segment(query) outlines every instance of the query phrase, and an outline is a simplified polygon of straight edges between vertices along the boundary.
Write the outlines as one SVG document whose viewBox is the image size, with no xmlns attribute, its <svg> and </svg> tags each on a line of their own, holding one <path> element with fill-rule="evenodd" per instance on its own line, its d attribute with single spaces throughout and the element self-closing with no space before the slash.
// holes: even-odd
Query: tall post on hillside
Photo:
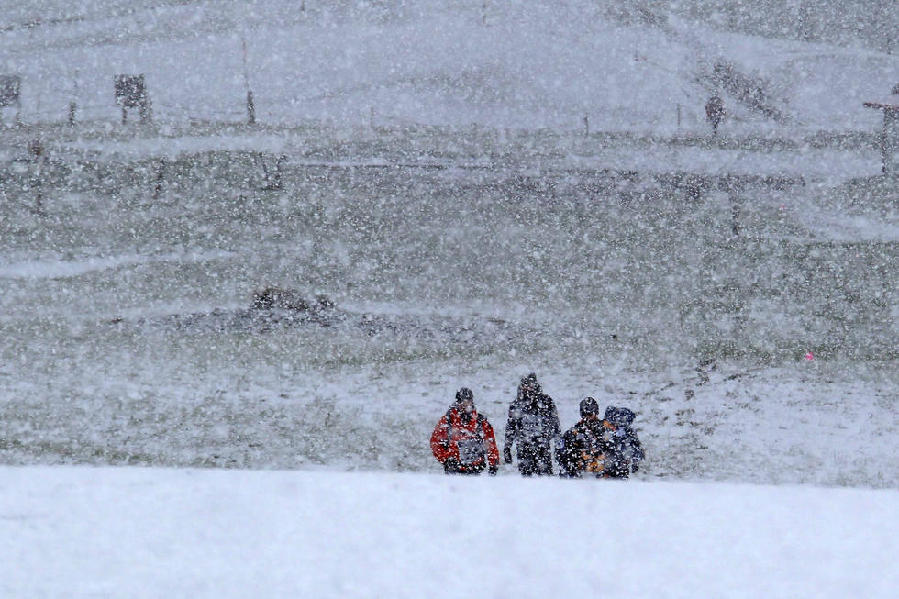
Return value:
<svg viewBox="0 0 899 599">
<path fill-rule="evenodd" d="M 253 126 L 256 122 L 255 104 L 252 91 L 248 89 L 247 94 L 247 101 L 248 124 Z"/>
<path fill-rule="evenodd" d="M 246 39 L 241 36 L 242 52 L 243 74 L 245 86 L 247 91 L 246 102 L 248 116 L 247 121 L 249 125 L 254 125 L 256 121 L 255 105 L 254 100 L 253 93 L 250 86 L 248 63 L 248 55 Z"/>
<path fill-rule="evenodd" d="M 884 111 L 881 137 L 882 159 L 882 173 L 890 175 L 897 174 L 897 170 L 893 155 L 899 145 L 898 137 L 899 139 L 899 104 L 893 109 Z"/>
<path fill-rule="evenodd" d="M 899 164 L 897 164 L 896 155 L 899 151 L 899 83 L 893 89 L 890 97 L 881 101 L 865 102 L 863 106 L 883 111 L 883 119 L 880 140 L 883 174 L 892 176 L 899 175 Z"/>
<path fill-rule="evenodd" d="M 76 68 L 72 83 L 72 98 L 69 103 L 68 110 L 68 122 L 69 126 L 74 126 L 75 124 L 77 110 L 78 84 L 79 70 Z"/>
<path fill-rule="evenodd" d="M 28 141 L 27 151 L 34 164 L 34 168 L 31 178 L 31 186 L 34 190 L 35 196 L 35 206 L 33 212 L 41 215 L 43 211 L 42 206 L 43 194 L 42 190 L 46 158 L 43 143 L 39 138 L 34 138 Z"/>
</svg>

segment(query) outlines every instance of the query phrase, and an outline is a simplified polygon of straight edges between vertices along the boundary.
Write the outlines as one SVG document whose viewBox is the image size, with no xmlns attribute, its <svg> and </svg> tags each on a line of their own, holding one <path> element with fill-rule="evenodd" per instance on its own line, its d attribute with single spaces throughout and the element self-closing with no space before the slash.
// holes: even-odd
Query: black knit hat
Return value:
<svg viewBox="0 0 899 599">
<path fill-rule="evenodd" d="M 598 415 L 599 409 L 598 404 L 594 398 L 589 396 L 580 401 L 580 414 L 582 418 L 589 416 L 594 416 Z"/>
<path fill-rule="evenodd" d="M 604 419 L 617 427 L 626 427 L 631 425 L 637 415 L 631 410 L 625 407 L 607 406 Z"/>
<path fill-rule="evenodd" d="M 457 392 L 455 396 L 457 404 L 466 401 L 473 401 L 473 394 L 471 389 L 466 387 L 462 387 Z"/>
<path fill-rule="evenodd" d="M 532 372 L 527 375 L 520 380 L 520 386 L 529 388 L 537 392 L 541 392 L 541 387 L 534 372 Z"/>
</svg>

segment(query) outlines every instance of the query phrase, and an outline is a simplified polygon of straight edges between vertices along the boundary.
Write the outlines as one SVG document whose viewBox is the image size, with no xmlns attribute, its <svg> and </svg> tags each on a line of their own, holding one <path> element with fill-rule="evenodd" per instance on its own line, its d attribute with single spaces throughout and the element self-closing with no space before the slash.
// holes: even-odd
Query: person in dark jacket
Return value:
<svg viewBox="0 0 899 599">
<path fill-rule="evenodd" d="M 607 445 L 604 460 L 603 477 L 628 479 L 630 473 L 638 471 L 640 462 L 645 458 L 645 453 L 635 431 L 631 426 L 636 416 L 634 412 L 627 408 L 607 406 L 602 423 L 605 430 L 604 439 Z"/>
<path fill-rule="evenodd" d="M 486 418 L 475 410 L 472 391 L 464 386 L 456 393 L 455 401 L 436 426 L 430 438 L 430 445 L 434 456 L 443 466 L 446 474 L 480 474 L 486 467 L 491 475 L 497 474 L 499 454 L 495 439 L 494 430 Z"/>
<path fill-rule="evenodd" d="M 595 399 L 591 397 L 585 397 L 580 403 L 579 407 L 581 419 L 561 436 L 557 450 L 557 459 L 559 463 L 561 477 L 580 478 L 586 472 L 592 473 L 598 476 L 603 476 L 603 460 L 606 454 L 611 450 L 611 446 L 605 439 L 603 422 L 599 417 L 599 407 Z"/>
<path fill-rule="evenodd" d="M 505 431 L 504 458 L 506 463 L 512 464 L 512 447 L 517 444 L 516 453 L 520 473 L 525 476 L 538 475 L 552 475 L 552 448 L 560 435 L 560 425 L 557 409 L 551 397 L 543 392 L 534 373 L 530 373 L 520 381 L 515 399 L 509 407 L 508 418 Z"/>
</svg>

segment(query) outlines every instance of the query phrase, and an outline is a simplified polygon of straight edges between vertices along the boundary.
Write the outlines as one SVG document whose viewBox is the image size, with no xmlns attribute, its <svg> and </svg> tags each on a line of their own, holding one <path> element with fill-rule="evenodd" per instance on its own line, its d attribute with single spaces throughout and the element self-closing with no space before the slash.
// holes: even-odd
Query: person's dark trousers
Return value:
<svg viewBox="0 0 899 599">
<path fill-rule="evenodd" d="M 446 475 L 447 474 L 476 475 L 480 474 L 485 468 L 485 464 L 483 463 L 477 466 L 471 466 L 463 469 L 461 465 L 457 461 L 448 459 L 443 464 Z"/>
</svg>

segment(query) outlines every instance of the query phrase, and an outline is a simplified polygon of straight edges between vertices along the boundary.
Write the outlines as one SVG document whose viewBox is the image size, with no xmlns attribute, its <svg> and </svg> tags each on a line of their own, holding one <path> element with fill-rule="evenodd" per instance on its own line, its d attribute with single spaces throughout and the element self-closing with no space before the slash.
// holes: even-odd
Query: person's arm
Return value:
<svg viewBox="0 0 899 599">
<path fill-rule="evenodd" d="M 496 474 L 499 462 L 499 453 L 495 438 L 495 433 L 493 428 L 485 417 L 482 422 L 482 428 L 487 452 L 487 460 L 490 474 Z"/>
<path fill-rule="evenodd" d="M 444 463 L 448 458 L 458 458 L 458 449 L 451 445 L 449 435 L 449 424 L 446 414 L 440 419 L 431 436 L 430 443 L 433 454 L 438 461 Z"/>
<path fill-rule="evenodd" d="M 511 453 L 512 447 L 518 435 L 518 426 L 520 423 L 520 419 L 516 417 L 516 412 L 514 402 L 509 408 L 509 414 L 505 429 L 504 450 L 504 459 L 507 464 L 512 463 L 512 455 Z"/>
<path fill-rule="evenodd" d="M 638 464 L 644 460 L 645 454 L 642 445 L 637 436 L 635 431 L 628 429 L 628 439 L 633 450 L 632 469 L 634 472 L 638 472 Z"/>
<path fill-rule="evenodd" d="M 553 439 L 557 439 L 560 438 L 561 434 L 560 417 L 559 419 L 558 411 L 554 403 L 550 397 L 549 401 L 551 406 L 551 418 L 553 434 Z"/>
</svg>

